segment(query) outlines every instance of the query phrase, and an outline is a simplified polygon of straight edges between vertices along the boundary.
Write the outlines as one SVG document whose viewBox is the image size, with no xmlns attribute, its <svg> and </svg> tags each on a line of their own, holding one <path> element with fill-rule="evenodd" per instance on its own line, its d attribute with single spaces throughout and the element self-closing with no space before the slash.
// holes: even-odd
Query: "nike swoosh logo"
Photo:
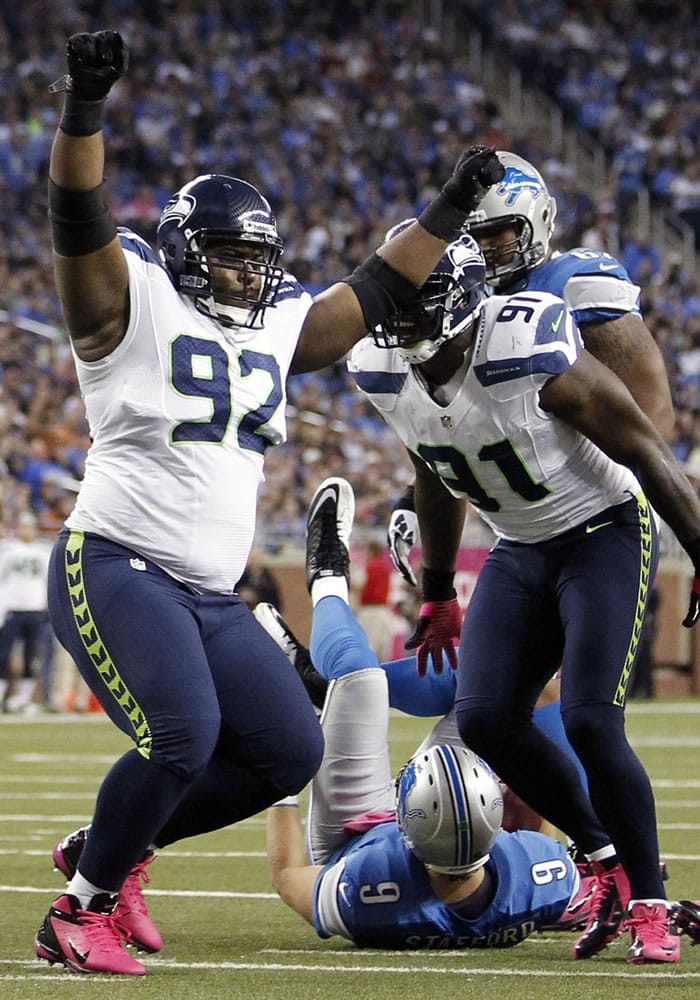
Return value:
<svg viewBox="0 0 700 1000">
<path fill-rule="evenodd" d="M 76 960 L 80 965 L 84 965 L 89 957 L 90 953 L 89 949 L 86 953 L 82 953 L 76 949 L 73 943 L 69 937 L 68 942 L 69 946 L 73 955 Z"/>
<path fill-rule="evenodd" d="M 551 326 L 553 333 L 557 333 L 562 320 L 564 313 L 562 309 L 556 321 L 557 322 L 552 322 Z"/>
<path fill-rule="evenodd" d="M 316 513 L 328 498 L 335 502 L 336 497 L 336 493 L 334 489 L 329 487 L 324 490 L 319 496 L 316 501 L 313 512 L 310 513 L 309 520 L 312 520 Z"/>
<path fill-rule="evenodd" d="M 604 522 L 599 524 L 593 525 L 587 525 L 585 530 L 587 534 L 593 533 L 601 528 L 612 525 L 614 522 Z"/>
<path fill-rule="evenodd" d="M 342 896 L 346 906 L 350 907 L 350 903 L 347 896 L 346 889 L 348 883 L 340 882 L 338 886 L 339 891 Z"/>
<path fill-rule="evenodd" d="M 600 270 L 606 271 L 615 269 L 618 265 L 615 263 L 610 264 L 600 263 L 599 266 Z"/>
</svg>

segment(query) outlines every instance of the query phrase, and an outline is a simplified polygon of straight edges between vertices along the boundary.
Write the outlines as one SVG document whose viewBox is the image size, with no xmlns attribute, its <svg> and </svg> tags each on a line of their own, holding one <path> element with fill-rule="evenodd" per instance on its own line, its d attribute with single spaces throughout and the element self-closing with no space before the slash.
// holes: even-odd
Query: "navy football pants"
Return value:
<svg viewBox="0 0 700 1000">
<path fill-rule="evenodd" d="M 134 741 L 136 749 L 126 753 L 108 774 L 98 797 L 91 833 L 81 859 L 81 872 L 99 887 L 115 890 L 150 843 L 163 844 L 233 823 L 304 787 L 316 772 L 322 757 L 323 737 L 311 703 L 290 661 L 237 596 L 198 595 L 131 551 L 94 535 L 63 531 L 54 548 L 49 575 L 49 608 L 54 630 L 113 722 Z"/>
<path fill-rule="evenodd" d="M 456 707 L 460 734 L 467 745 L 482 756 L 518 795 L 589 853 L 611 839 L 631 881 L 633 898 L 664 898 L 658 867 L 658 845 L 653 795 L 647 775 L 626 739 L 624 724 L 625 698 L 638 647 L 646 601 L 655 574 L 657 558 L 656 532 L 643 496 L 603 511 L 585 523 L 551 540 L 530 545 L 499 541 L 481 571 L 466 615 L 460 643 Z M 540 690 L 561 664 L 561 709 L 567 736 L 588 775 L 592 814 L 576 774 L 566 756 L 532 725 L 532 711 Z"/>
</svg>

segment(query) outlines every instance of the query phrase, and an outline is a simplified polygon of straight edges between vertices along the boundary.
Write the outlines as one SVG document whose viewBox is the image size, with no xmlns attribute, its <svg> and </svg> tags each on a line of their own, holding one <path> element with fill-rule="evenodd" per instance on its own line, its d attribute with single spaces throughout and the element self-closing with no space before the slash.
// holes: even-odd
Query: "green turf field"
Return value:
<svg viewBox="0 0 700 1000">
<path fill-rule="evenodd" d="M 149 905 L 166 942 L 160 957 L 145 957 L 149 973 L 143 978 L 76 975 L 34 959 L 33 936 L 50 903 L 65 883 L 49 859 L 52 847 L 65 834 L 89 820 L 96 789 L 111 761 L 128 744 L 102 716 L 43 717 L 26 721 L 0 716 L 0 859 L 0 998 L 28 1000 L 65 997 L 138 998 L 161 1000 L 228 998 L 302 1000 L 450 998 L 512 997 L 518 1000 L 599 1000 L 691 999 L 700 996 L 700 950 L 683 937 L 683 959 L 676 966 L 629 966 L 625 961 L 626 937 L 601 955 L 584 963 L 571 958 L 572 934 L 537 934 L 515 949 L 496 951 L 398 953 L 357 950 L 338 939 L 323 942 L 271 892 L 264 852 L 264 817 L 181 843 L 162 852 L 150 869 Z M 700 699 L 631 704 L 628 711 L 628 730 L 656 788 L 661 848 L 670 872 L 669 897 L 700 899 Z M 391 723 L 394 764 L 407 757 L 427 729 L 426 722 L 395 715 Z"/>
</svg>

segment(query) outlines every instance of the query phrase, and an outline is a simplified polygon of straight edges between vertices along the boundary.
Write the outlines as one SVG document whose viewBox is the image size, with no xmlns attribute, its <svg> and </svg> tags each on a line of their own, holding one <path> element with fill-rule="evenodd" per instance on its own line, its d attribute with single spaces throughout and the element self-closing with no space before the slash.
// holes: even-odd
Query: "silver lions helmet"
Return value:
<svg viewBox="0 0 700 1000">
<path fill-rule="evenodd" d="M 494 774 L 485 762 L 466 747 L 440 744 L 419 751 L 408 761 L 397 778 L 396 793 L 396 820 L 405 844 L 428 868 L 441 873 L 459 875 L 476 870 L 488 860 L 489 853 L 501 829 L 503 814 L 502 790 Z"/>
<path fill-rule="evenodd" d="M 498 150 L 497 154 L 506 171 L 502 180 L 488 189 L 477 209 L 468 216 L 464 229 L 478 240 L 512 226 L 516 234 L 512 241 L 496 249 L 485 248 L 486 279 L 495 289 L 508 288 L 524 278 L 547 257 L 557 212 L 556 200 L 551 196 L 539 171 L 525 159 L 511 152 Z"/>
</svg>

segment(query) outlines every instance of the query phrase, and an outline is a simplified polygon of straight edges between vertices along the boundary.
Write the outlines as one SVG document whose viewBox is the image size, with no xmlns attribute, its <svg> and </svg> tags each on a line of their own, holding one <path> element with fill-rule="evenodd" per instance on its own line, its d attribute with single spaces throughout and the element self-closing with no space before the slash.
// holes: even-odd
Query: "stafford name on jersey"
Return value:
<svg viewBox="0 0 700 1000">
<path fill-rule="evenodd" d="M 409 949 L 444 949 L 467 948 L 486 948 L 511 947 L 520 943 L 537 930 L 537 923 L 531 920 L 527 920 L 506 928 L 491 931 L 488 935 L 481 936 L 463 935 L 411 935 L 405 938 L 405 947 Z"/>
</svg>

